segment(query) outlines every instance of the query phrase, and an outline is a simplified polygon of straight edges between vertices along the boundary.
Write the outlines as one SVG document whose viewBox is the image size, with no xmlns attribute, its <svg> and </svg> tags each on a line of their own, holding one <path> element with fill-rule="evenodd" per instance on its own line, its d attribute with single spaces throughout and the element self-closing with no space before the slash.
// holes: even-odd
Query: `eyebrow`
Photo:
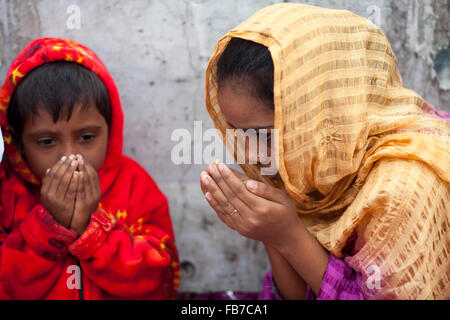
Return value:
<svg viewBox="0 0 450 320">
<path fill-rule="evenodd" d="M 30 133 L 30 136 L 38 136 L 51 135 L 55 135 L 59 132 L 48 130 L 40 130 Z M 89 125 L 76 130 L 77 133 L 84 131 L 91 130 L 97 130 L 101 129 L 101 126 L 95 125 Z"/>
<path fill-rule="evenodd" d="M 98 130 L 102 128 L 101 126 L 97 125 L 89 125 L 87 126 L 86 126 L 82 128 L 77 130 L 77 132 L 85 131 L 90 130 Z"/>
</svg>

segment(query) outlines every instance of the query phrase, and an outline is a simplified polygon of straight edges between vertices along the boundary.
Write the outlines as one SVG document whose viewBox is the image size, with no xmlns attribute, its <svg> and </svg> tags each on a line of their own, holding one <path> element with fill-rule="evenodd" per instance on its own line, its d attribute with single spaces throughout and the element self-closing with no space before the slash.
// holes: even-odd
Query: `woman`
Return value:
<svg viewBox="0 0 450 320">
<path fill-rule="evenodd" d="M 206 72 L 206 108 L 224 140 L 228 129 L 266 129 L 278 135 L 278 174 L 270 176 L 261 174 L 268 163 L 240 164 L 246 176 L 240 174 L 219 163 L 212 164 L 201 175 L 201 186 L 206 198 L 223 222 L 242 235 L 264 242 L 271 263 L 274 282 L 283 299 L 441 299 L 450 298 L 450 160 L 450 125 L 440 117 L 441 113 L 414 92 L 403 87 L 395 56 L 384 34 L 370 22 L 348 11 L 327 9 L 306 5 L 285 3 L 269 6 L 259 11 L 218 41 Z M 242 147 L 249 159 L 248 147 L 238 144 L 238 149 L 233 151 L 235 158 Z"/>
</svg>

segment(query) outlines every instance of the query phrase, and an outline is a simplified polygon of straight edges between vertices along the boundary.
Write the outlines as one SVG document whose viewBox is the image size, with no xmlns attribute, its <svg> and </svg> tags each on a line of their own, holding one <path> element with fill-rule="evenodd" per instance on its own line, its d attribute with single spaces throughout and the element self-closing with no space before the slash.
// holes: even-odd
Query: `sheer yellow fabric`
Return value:
<svg viewBox="0 0 450 320">
<path fill-rule="evenodd" d="M 396 58 L 384 34 L 368 20 L 345 10 L 335 10 L 306 5 L 285 3 L 269 6 L 259 11 L 220 39 L 217 43 L 206 72 L 206 107 L 215 125 L 224 140 L 226 129 L 231 129 L 220 109 L 217 98 L 216 63 L 231 37 L 237 37 L 253 41 L 268 47 L 274 63 L 275 128 L 280 132 L 278 168 L 283 181 L 283 185 L 262 176 L 257 165 L 242 165 L 243 170 L 251 177 L 285 189 L 296 202 L 299 215 L 310 231 L 327 250 L 339 257 L 349 237 L 355 234 L 357 254 L 345 259 L 354 269 L 362 274 L 361 285 L 367 298 L 434 299 L 450 298 L 450 124 L 427 113 L 434 108 L 416 93 L 403 87 L 396 63 Z M 378 274 L 380 279 L 379 286 L 370 284 Z"/>
</svg>

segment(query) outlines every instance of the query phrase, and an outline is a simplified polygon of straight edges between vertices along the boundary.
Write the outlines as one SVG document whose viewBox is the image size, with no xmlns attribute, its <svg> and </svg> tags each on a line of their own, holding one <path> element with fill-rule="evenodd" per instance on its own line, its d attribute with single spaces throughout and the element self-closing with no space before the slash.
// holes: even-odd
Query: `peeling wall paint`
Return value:
<svg viewBox="0 0 450 320">
<path fill-rule="evenodd" d="M 174 143 L 169 140 L 174 129 L 183 128 L 193 132 L 193 121 L 203 121 L 203 130 L 213 127 L 204 107 L 204 71 L 216 41 L 229 30 L 263 7 L 280 1 L 254 0 L 243 1 L 235 0 L 182 0 L 160 1 L 138 0 L 132 1 L 106 0 L 93 1 L 73 0 L 0 0 L 0 77 L 3 78 L 10 63 L 21 49 L 34 38 L 48 36 L 69 38 L 91 47 L 100 57 L 109 69 L 117 83 L 125 113 L 124 152 L 142 164 L 154 178 L 168 198 L 181 261 L 182 277 L 180 291 L 202 292 L 227 290 L 260 291 L 263 276 L 269 267 L 263 246 L 257 242 L 243 238 L 225 226 L 208 206 L 199 187 L 199 175 L 206 165 L 173 165 L 169 159 Z M 394 0 L 304 0 L 299 2 L 339 9 L 347 9 L 373 20 L 387 36 L 396 55 L 405 86 L 416 91 L 431 103 L 450 112 L 449 65 L 449 51 L 450 0 Z M 79 29 L 71 19 L 71 12 L 68 8 L 75 5 L 80 11 Z"/>
</svg>

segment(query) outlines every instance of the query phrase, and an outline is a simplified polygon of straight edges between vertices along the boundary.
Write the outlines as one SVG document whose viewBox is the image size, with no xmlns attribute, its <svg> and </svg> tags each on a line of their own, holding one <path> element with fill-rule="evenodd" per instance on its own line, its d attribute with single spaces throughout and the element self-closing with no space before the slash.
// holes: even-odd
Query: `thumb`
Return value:
<svg viewBox="0 0 450 320">
<path fill-rule="evenodd" d="M 286 203 L 286 198 L 287 196 L 283 191 L 276 188 L 268 185 L 264 183 L 249 179 L 245 184 L 247 189 L 252 193 L 258 196 L 268 200 L 282 204 Z"/>
</svg>

